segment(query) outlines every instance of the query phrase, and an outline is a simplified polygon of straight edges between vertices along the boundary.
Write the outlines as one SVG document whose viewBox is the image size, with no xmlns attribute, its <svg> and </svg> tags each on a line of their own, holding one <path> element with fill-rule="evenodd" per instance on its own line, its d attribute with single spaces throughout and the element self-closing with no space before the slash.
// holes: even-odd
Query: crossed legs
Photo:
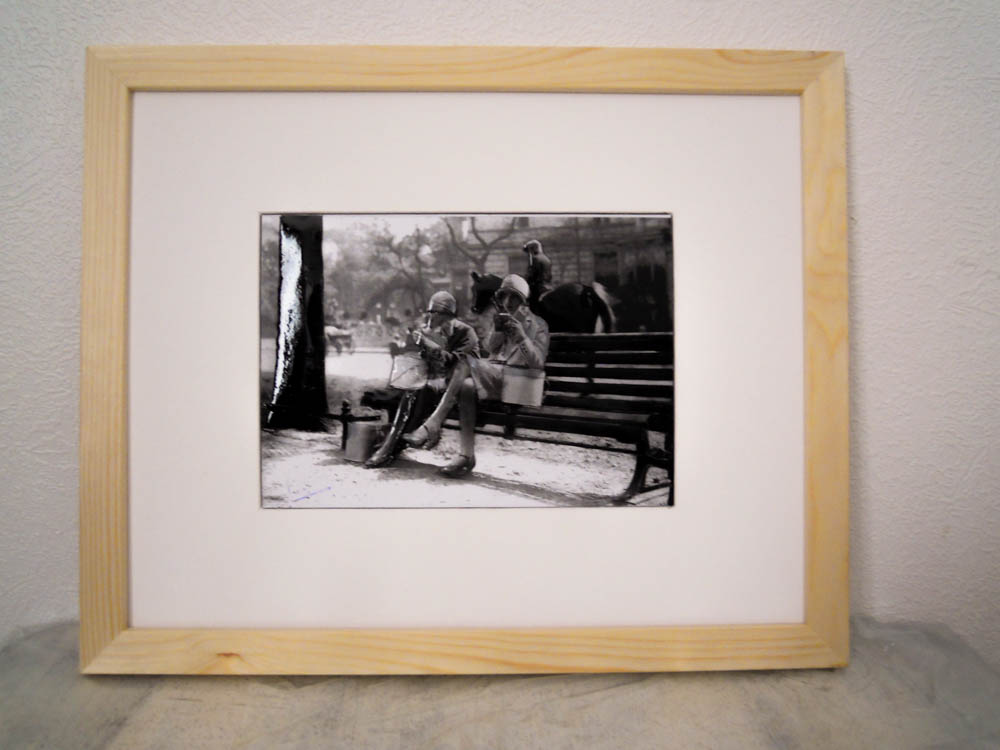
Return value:
<svg viewBox="0 0 1000 750">
<path fill-rule="evenodd" d="M 414 446 L 432 446 L 438 442 L 444 421 L 457 402 L 458 402 L 461 432 L 460 441 L 460 456 L 442 469 L 442 473 L 448 476 L 463 476 L 471 471 L 475 464 L 474 448 L 477 394 L 475 384 L 471 377 L 468 363 L 461 359 L 456 365 L 449 379 L 447 387 L 436 408 L 420 427 L 404 436 L 404 440 Z"/>
</svg>

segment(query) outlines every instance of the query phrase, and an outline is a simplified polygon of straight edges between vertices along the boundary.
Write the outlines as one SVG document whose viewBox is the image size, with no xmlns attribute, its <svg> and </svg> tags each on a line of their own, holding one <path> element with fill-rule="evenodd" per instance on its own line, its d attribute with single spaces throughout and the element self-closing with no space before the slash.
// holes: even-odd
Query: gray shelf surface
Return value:
<svg viewBox="0 0 1000 750">
<path fill-rule="evenodd" d="M 77 624 L 68 622 L 21 634 L 0 650 L 0 746 L 7 748 L 408 748 L 582 748 L 591 749 L 692 748 L 1000 748 L 1000 673 L 947 628 L 918 624 L 883 624 L 867 618 L 853 618 L 851 666 L 837 670 L 673 674 L 434 677 L 87 677 L 77 674 Z"/>
</svg>

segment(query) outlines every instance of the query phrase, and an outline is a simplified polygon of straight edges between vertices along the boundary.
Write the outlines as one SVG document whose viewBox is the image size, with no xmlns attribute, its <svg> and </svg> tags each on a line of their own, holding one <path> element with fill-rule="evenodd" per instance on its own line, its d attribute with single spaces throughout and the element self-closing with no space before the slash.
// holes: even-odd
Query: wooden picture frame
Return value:
<svg viewBox="0 0 1000 750">
<path fill-rule="evenodd" d="M 713 670 L 828 667 L 845 665 L 848 657 L 848 450 L 846 206 L 844 64 L 842 53 L 580 48 L 350 47 L 99 47 L 87 52 L 81 333 L 80 664 L 85 673 L 326 674 L 505 673 Z M 805 621 L 762 625 L 584 628 L 338 629 L 161 629 L 129 627 L 127 367 L 131 98 L 136 91 L 256 91 L 427 91 L 752 94 L 797 96 L 801 103 L 805 423 Z"/>
</svg>

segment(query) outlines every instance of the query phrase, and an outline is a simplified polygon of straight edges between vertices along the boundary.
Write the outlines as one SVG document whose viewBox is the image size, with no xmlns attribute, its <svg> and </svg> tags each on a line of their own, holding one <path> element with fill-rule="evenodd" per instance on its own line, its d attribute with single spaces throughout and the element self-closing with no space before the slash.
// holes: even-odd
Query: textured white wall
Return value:
<svg viewBox="0 0 1000 750">
<path fill-rule="evenodd" d="M 847 55 L 851 273 L 852 503 L 852 608 L 881 618 L 938 621 L 950 625 L 995 663 L 1000 663 L 1000 236 L 997 207 L 1000 187 L 1000 4 L 993 0 L 844 3 L 840 0 L 689 0 L 681 2 L 571 0 L 487 2 L 264 0 L 105 0 L 89 2 L 3 0 L 0 4 L 0 120 L 3 260 L 0 282 L 0 642 L 19 627 L 76 617 L 77 611 L 78 344 L 84 49 L 89 44 L 272 43 L 501 44 L 838 49 Z"/>
</svg>

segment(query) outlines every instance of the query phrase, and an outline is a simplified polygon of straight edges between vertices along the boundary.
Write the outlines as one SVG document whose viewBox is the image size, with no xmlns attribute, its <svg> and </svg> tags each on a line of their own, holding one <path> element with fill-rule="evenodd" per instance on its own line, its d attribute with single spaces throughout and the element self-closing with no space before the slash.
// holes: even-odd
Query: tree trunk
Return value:
<svg viewBox="0 0 1000 750">
<path fill-rule="evenodd" d="M 322 217 L 314 215 L 282 215 L 280 223 L 280 259 L 279 320 L 273 395 L 266 426 L 278 428 L 320 429 L 321 419 L 328 411 L 326 394 L 322 240 Z"/>
</svg>

